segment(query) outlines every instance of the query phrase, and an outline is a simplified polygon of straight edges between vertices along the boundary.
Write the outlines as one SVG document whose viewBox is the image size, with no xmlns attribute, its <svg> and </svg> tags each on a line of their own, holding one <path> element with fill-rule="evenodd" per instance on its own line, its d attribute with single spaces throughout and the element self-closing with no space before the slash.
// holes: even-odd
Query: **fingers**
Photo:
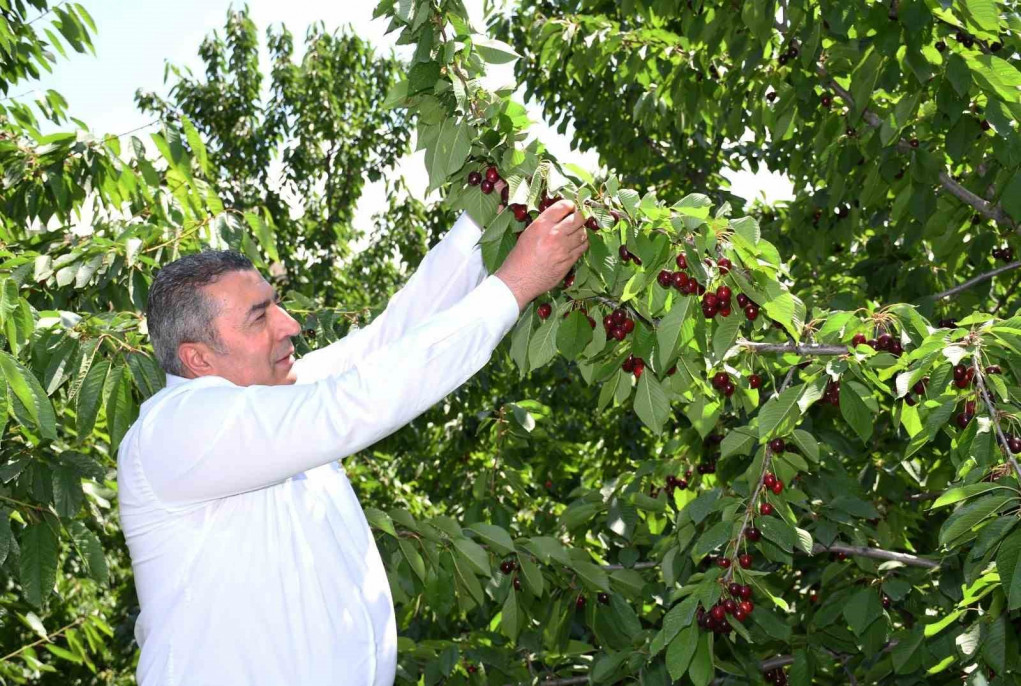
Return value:
<svg viewBox="0 0 1021 686">
<path fill-rule="evenodd" d="M 555 229 L 559 232 L 569 236 L 583 230 L 585 219 L 580 212 L 572 212 L 566 216 L 556 224 Z"/>
<path fill-rule="evenodd" d="M 556 202 L 545 211 L 542 216 L 547 216 L 552 219 L 554 224 L 559 223 L 575 211 L 575 205 L 572 201 L 563 199 Z"/>
</svg>

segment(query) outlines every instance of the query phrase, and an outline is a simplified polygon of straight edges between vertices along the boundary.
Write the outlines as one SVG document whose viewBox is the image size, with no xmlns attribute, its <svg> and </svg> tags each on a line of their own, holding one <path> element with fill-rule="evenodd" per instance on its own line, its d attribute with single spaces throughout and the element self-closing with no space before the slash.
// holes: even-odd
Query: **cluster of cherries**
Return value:
<svg viewBox="0 0 1021 686">
<path fill-rule="evenodd" d="M 904 352 L 900 340 L 888 333 L 883 333 L 873 339 L 867 339 L 864 334 L 859 333 L 852 337 L 852 345 L 856 346 L 861 345 L 867 345 L 875 350 L 889 352 L 895 356 L 899 356 Z"/>
<path fill-rule="evenodd" d="M 619 256 L 623 262 L 633 261 L 637 267 L 643 265 L 640 257 L 630 252 L 625 245 L 622 244 L 619 248 Z"/>
<path fill-rule="evenodd" d="M 733 628 L 726 618 L 728 614 L 734 617 L 738 622 L 744 622 L 755 608 L 752 600 L 752 588 L 732 581 L 728 586 L 729 598 L 722 598 L 708 611 L 701 607 L 697 610 L 696 615 L 698 626 L 704 630 L 726 634 L 731 632 Z"/>
<path fill-rule="evenodd" d="M 644 360 L 629 353 L 629 355 L 622 364 L 621 367 L 623 371 L 633 374 L 637 380 L 639 379 L 644 371 L 646 365 Z"/>
<path fill-rule="evenodd" d="M 784 65 L 789 61 L 795 59 L 799 54 L 799 48 L 796 40 L 792 40 L 789 45 L 788 49 L 781 53 L 777 58 L 780 65 Z"/>
<path fill-rule="evenodd" d="M 764 677 L 766 681 L 776 686 L 787 686 L 788 680 L 786 673 L 781 666 L 775 669 L 765 672 Z"/>
<path fill-rule="evenodd" d="M 518 567 L 517 563 L 513 560 L 503 560 L 500 565 L 500 570 L 502 574 L 507 575 L 515 571 Z M 515 591 L 520 591 L 522 587 L 521 581 L 517 575 L 515 575 L 512 580 L 512 584 Z"/>
<path fill-rule="evenodd" d="M 635 326 L 634 320 L 630 318 L 625 310 L 621 308 L 617 308 L 611 313 L 607 315 L 603 318 L 603 325 L 608 337 L 618 341 L 622 341 L 634 330 Z"/>
<path fill-rule="evenodd" d="M 579 594 L 576 598 L 575 603 L 575 607 L 579 610 L 583 610 L 587 603 L 587 599 L 583 594 Z M 609 594 L 603 592 L 597 593 L 597 602 L 602 605 L 608 605 L 610 602 Z"/>
<path fill-rule="evenodd" d="M 679 479 L 675 476 L 671 474 L 666 476 L 664 491 L 671 497 L 675 489 L 686 490 L 689 486 L 689 480 L 692 476 L 692 472 L 688 470 L 684 473 L 684 478 Z M 650 490 L 650 496 L 655 497 L 659 494 L 659 489 L 653 486 Z"/>
<path fill-rule="evenodd" d="M 501 179 L 498 169 L 494 166 L 488 166 L 484 172 L 473 171 L 468 174 L 467 180 L 469 185 L 474 186 L 479 186 L 481 191 L 485 194 L 489 194 L 494 190 L 495 186 Z"/>
<path fill-rule="evenodd" d="M 1014 256 L 1014 252 L 1012 247 L 1007 247 L 1003 248 L 997 248 L 993 249 L 992 254 L 993 258 L 1008 262 L 1012 261 Z"/>
</svg>

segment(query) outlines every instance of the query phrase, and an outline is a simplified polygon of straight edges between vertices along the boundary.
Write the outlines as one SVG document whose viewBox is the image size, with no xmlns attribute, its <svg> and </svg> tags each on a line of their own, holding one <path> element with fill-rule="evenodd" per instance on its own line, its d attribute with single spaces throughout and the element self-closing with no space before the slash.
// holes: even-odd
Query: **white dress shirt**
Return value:
<svg viewBox="0 0 1021 686">
<path fill-rule="evenodd" d="M 136 673 L 139 686 L 391 686 L 396 668 L 396 625 L 388 580 L 363 511 L 338 460 L 363 449 L 401 428 L 482 369 L 520 314 L 514 294 L 498 277 L 486 275 L 477 245 L 480 229 L 464 214 L 371 325 L 295 361 L 296 385 L 240 387 L 216 375 L 190 379 L 168 375 L 167 386 L 144 403 L 118 452 L 119 507 L 141 608 L 134 633 L 142 652 Z"/>
</svg>

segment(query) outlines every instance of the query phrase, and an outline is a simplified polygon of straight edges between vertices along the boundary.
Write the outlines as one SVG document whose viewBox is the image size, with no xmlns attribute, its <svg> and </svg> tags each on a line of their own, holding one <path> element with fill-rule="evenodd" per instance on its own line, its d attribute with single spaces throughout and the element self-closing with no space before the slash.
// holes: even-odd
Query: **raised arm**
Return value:
<svg viewBox="0 0 1021 686">
<path fill-rule="evenodd" d="M 348 368 L 368 351 L 397 340 L 407 332 L 436 313 L 446 310 L 475 289 L 487 276 L 477 243 L 481 235 L 480 229 L 464 212 L 443 239 L 430 250 L 408 282 L 391 298 L 385 310 L 367 326 L 350 333 L 342 339 L 304 356 L 295 363 L 294 371 L 300 384 L 310 383 Z"/>
<path fill-rule="evenodd" d="M 484 365 L 520 313 L 516 297 L 501 279 L 493 275 L 449 309 L 428 319 L 401 338 L 356 358 L 343 373 L 328 375 L 314 383 L 276 386 L 237 386 L 219 377 L 206 377 L 191 381 L 187 390 L 171 395 L 145 417 L 138 438 L 142 472 L 158 499 L 167 504 L 187 504 L 246 492 L 277 483 L 291 476 L 355 453 L 402 427 L 466 381 Z"/>
</svg>

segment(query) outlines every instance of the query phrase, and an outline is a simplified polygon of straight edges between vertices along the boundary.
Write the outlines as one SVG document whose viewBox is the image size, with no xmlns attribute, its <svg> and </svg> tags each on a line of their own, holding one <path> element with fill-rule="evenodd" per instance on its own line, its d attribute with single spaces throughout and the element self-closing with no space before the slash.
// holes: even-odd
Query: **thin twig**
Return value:
<svg viewBox="0 0 1021 686">
<path fill-rule="evenodd" d="M 835 543 L 828 546 L 817 543 L 813 545 L 811 554 L 815 555 L 827 552 L 841 553 L 874 559 L 899 562 L 906 565 L 931 569 L 939 568 L 940 562 L 905 553 L 863 546 L 853 546 Z"/>
<path fill-rule="evenodd" d="M 1021 267 L 1021 260 L 1017 260 L 974 277 L 958 285 L 937 294 L 930 296 L 933 300 L 941 300 L 957 294 L 977 284 L 990 279 L 1002 273 Z"/>
<path fill-rule="evenodd" d="M 43 643 L 50 642 L 55 638 L 59 636 L 68 630 L 80 624 L 84 621 L 84 617 L 80 617 L 73 622 L 42 638 L 28 645 L 22 647 L 0 658 L 0 664 L 20 654 L 25 651 L 35 647 Z"/>
<path fill-rule="evenodd" d="M 999 440 L 1001 449 L 1014 470 L 1020 482 L 1021 480 L 1021 467 L 1014 458 L 1010 449 L 1009 444 L 1000 426 L 996 408 L 988 394 L 984 380 L 983 370 L 981 364 L 981 354 L 979 349 L 976 349 L 973 360 L 973 366 L 975 373 L 975 378 L 981 395 L 988 409 L 995 431 L 996 436 Z"/>
<path fill-rule="evenodd" d="M 822 356 L 833 355 L 845 355 L 849 353 L 849 348 L 845 345 L 829 345 L 810 343 L 799 344 L 793 343 L 767 343 L 750 341 L 746 339 L 738 339 L 735 344 L 752 351 L 762 353 L 792 353 L 802 355 L 818 355 Z"/>
</svg>

